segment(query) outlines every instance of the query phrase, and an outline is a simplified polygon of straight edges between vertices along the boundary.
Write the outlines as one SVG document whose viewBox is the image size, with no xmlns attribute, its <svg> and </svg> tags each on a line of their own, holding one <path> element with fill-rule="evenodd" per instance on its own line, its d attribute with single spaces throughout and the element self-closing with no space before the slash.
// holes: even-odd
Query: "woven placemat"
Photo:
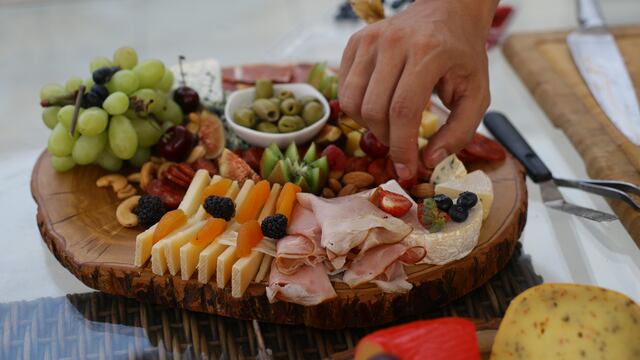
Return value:
<svg viewBox="0 0 640 360">
<path fill-rule="evenodd" d="M 262 323 L 255 327 L 253 322 L 138 303 L 134 300 L 96 292 L 61 297 L 0 304 L 0 359 L 88 359 L 137 358 L 164 359 L 169 358 L 256 359 L 262 343 L 274 359 L 320 359 L 354 347 L 358 340 L 373 329 L 318 330 L 301 326 L 288 326 Z M 479 324 L 495 324 L 497 319 L 502 317 L 511 299 L 528 288 L 541 283 L 543 279 L 535 273 L 529 257 L 523 254 L 519 243 L 514 256 L 506 267 L 482 287 L 445 307 L 428 313 L 419 318 L 432 318 L 446 316 L 472 317 Z"/>
</svg>

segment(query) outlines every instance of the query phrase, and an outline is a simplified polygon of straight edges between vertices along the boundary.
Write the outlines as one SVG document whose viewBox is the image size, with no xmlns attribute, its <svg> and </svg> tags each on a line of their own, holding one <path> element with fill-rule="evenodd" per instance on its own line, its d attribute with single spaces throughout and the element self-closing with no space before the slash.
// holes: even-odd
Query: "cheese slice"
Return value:
<svg viewBox="0 0 640 360">
<path fill-rule="evenodd" d="M 170 235 L 153 245 L 151 254 L 152 270 L 156 274 L 161 275 L 168 270 L 173 275 L 177 274 L 179 267 L 179 247 L 191 240 L 194 230 L 197 234 L 197 230 L 191 227 L 202 220 L 205 213 L 196 213 L 195 209 L 202 208 L 201 201 L 202 194 L 204 189 L 210 182 L 209 173 L 205 170 L 198 170 L 191 183 L 184 197 L 186 200 L 181 203 L 182 209 L 189 218 L 185 225 L 173 231 Z M 190 232 L 180 232 L 183 230 L 189 228 Z M 221 179 L 218 175 L 214 181 Z M 175 234 L 180 234 L 177 236 L 171 236 Z"/>
<path fill-rule="evenodd" d="M 451 221 L 446 224 L 441 232 L 433 233 L 429 233 L 426 230 L 422 238 L 427 253 L 424 259 L 425 263 L 441 265 L 463 258 L 470 253 L 477 244 L 482 224 L 483 214 L 483 207 L 476 205 L 469 212 L 468 218 L 463 222 L 459 223 Z"/>
<path fill-rule="evenodd" d="M 184 211 L 188 218 L 189 217 L 193 216 L 201 205 L 201 201 L 203 190 L 210 183 L 211 179 L 207 170 L 201 169 L 196 172 L 182 201 L 178 208 Z M 221 178 L 217 175 L 216 182 Z"/>
<path fill-rule="evenodd" d="M 250 255 L 239 259 L 233 264 L 232 269 L 231 284 L 232 282 L 232 296 L 239 299 L 244 293 L 249 285 L 254 279 L 260 267 L 262 260 L 265 255 L 263 253 L 253 249 Z"/>
<path fill-rule="evenodd" d="M 251 282 L 253 281 L 259 270 L 264 256 L 276 256 L 276 250 L 275 241 L 263 238 L 257 246 L 252 250 L 250 255 L 239 259 L 233 264 L 232 269 L 231 280 L 232 296 L 238 298 L 242 296 Z M 271 215 L 275 212 L 275 206 L 281 187 L 279 184 L 274 184 L 271 189 L 269 196 L 258 218 L 259 222 Z M 228 239 L 233 241 L 231 248 L 235 249 L 235 245 L 237 242 L 237 232 L 234 237 Z M 264 254 L 266 248 L 267 255 Z M 224 243 L 221 238 L 221 243 Z"/>
<path fill-rule="evenodd" d="M 439 116 L 427 110 L 423 110 L 420 127 L 420 137 L 426 139 L 430 137 L 438 131 L 439 127 L 439 123 L 440 119 Z"/>
<path fill-rule="evenodd" d="M 258 218 L 258 222 L 261 223 L 267 217 L 274 214 L 276 206 L 277 199 L 281 190 L 282 186 L 278 183 L 274 183 L 271 188 L 269 196 Z"/>
<path fill-rule="evenodd" d="M 226 250 L 227 246 L 219 243 L 219 241 L 215 241 L 209 245 L 199 254 L 198 269 L 198 281 L 202 283 L 207 283 L 217 270 L 217 261 L 220 255 Z M 236 199 L 236 208 L 239 208 L 244 202 L 249 192 L 255 184 L 252 180 L 246 180 L 243 185 L 241 190 L 238 193 Z M 226 231 L 230 231 L 234 227 L 235 221 L 231 220 Z"/>
<path fill-rule="evenodd" d="M 491 360 L 531 359 L 640 359 L 640 306 L 623 294 L 593 286 L 570 284 L 557 284 L 549 283 L 530 288 L 511 301 L 494 340 L 491 355 Z"/>
<path fill-rule="evenodd" d="M 196 191 L 200 197 L 209 180 L 209 173 L 205 170 L 200 170 L 196 172 L 187 192 L 180 203 L 179 208 L 183 210 L 188 217 L 192 216 L 200 204 L 200 198 L 195 197 Z M 136 236 L 136 244 L 134 258 L 134 266 L 141 267 L 147 261 L 152 254 L 153 238 L 153 234 L 157 225 L 154 225 Z"/>
<path fill-rule="evenodd" d="M 232 267 L 238 258 L 235 254 L 235 247 L 230 247 L 226 248 L 224 252 L 217 258 L 216 267 L 216 283 L 219 288 L 224 288 L 231 277 L 231 273 Z"/>
<path fill-rule="evenodd" d="M 271 267 L 271 264 L 274 257 L 269 255 L 265 255 L 263 258 L 259 269 L 254 280 L 257 283 L 259 283 L 266 279 L 268 274 Z"/>
<path fill-rule="evenodd" d="M 490 178 L 481 170 L 476 170 L 459 179 L 451 179 L 440 183 L 435 186 L 435 194 L 443 194 L 453 199 L 458 197 L 461 192 L 468 191 L 475 193 L 478 197 L 483 209 L 483 219 L 487 218 L 490 212 L 494 197 L 492 182 Z"/>
<path fill-rule="evenodd" d="M 199 254 L 210 244 L 199 245 L 195 245 L 190 242 L 183 245 L 180 249 L 180 269 L 181 277 L 184 281 L 190 279 L 196 269 L 199 259 Z M 233 182 L 225 196 L 234 200 L 239 191 L 239 187 L 237 182 Z"/>
<path fill-rule="evenodd" d="M 459 179 L 464 177 L 468 173 L 464 165 L 458 158 L 454 153 L 443 160 L 435 167 L 431 176 L 430 182 L 434 184 L 438 184 L 451 179 Z"/>
</svg>

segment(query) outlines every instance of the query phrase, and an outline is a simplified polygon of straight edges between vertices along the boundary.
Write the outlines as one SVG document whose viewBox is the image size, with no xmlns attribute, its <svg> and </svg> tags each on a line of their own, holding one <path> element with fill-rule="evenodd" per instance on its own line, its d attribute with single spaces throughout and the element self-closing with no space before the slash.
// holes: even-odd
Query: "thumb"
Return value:
<svg viewBox="0 0 640 360">
<path fill-rule="evenodd" d="M 429 140 L 428 144 L 422 151 L 421 157 L 424 164 L 427 168 L 434 168 L 441 161 L 449 155 L 455 153 L 465 147 L 471 140 L 488 105 L 488 100 L 484 100 L 485 97 L 470 97 L 468 95 L 460 98 L 453 108 L 446 122 Z"/>
</svg>

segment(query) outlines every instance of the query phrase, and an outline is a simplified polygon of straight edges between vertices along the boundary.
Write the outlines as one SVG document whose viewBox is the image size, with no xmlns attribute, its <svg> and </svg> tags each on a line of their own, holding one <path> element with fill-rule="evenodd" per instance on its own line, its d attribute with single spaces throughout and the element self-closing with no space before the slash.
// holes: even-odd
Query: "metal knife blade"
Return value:
<svg viewBox="0 0 640 360">
<path fill-rule="evenodd" d="M 640 106 L 626 66 L 614 38 L 607 30 L 595 0 L 578 0 L 579 20 L 581 24 L 580 29 L 568 35 L 567 42 L 575 63 L 592 94 L 606 115 L 619 130 L 634 144 L 640 145 Z"/>
<path fill-rule="evenodd" d="M 574 215 L 586 218 L 590 220 L 601 222 L 610 221 L 614 221 L 619 219 L 614 215 L 576 205 L 566 202 L 552 179 L 539 183 L 541 190 L 541 194 L 544 204 L 550 208 L 568 213 Z"/>
</svg>

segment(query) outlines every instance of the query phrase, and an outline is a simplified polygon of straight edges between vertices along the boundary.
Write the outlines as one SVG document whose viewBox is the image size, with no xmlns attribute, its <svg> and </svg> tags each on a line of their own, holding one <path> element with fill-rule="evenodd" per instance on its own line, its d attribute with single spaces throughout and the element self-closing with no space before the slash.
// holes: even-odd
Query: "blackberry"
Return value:
<svg viewBox="0 0 640 360">
<path fill-rule="evenodd" d="M 145 228 L 149 228 L 160 220 L 163 215 L 167 212 L 167 210 L 161 200 L 158 196 L 147 195 L 143 195 L 139 200 L 138 204 L 134 212 L 138 215 L 139 224 Z"/>
<path fill-rule="evenodd" d="M 447 196 L 443 194 L 435 194 L 437 195 L 433 196 L 433 200 L 436 202 L 437 206 L 441 211 L 448 212 L 451 207 L 453 203 L 452 199 Z"/>
<path fill-rule="evenodd" d="M 261 229 L 264 235 L 271 238 L 276 239 L 280 239 L 286 236 L 286 231 L 288 224 L 288 220 L 286 216 L 282 214 L 277 214 L 266 217 L 261 224 Z"/>
<path fill-rule="evenodd" d="M 478 198 L 476 194 L 472 192 L 465 191 L 460 194 L 456 202 L 456 204 L 461 206 L 467 209 L 471 209 L 472 208 L 477 204 L 478 200 Z"/>
<path fill-rule="evenodd" d="M 220 218 L 229 221 L 234 217 L 235 213 L 235 206 L 233 202 L 230 198 L 226 197 L 216 196 L 210 196 L 206 198 L 204 205 L 205 210 L 214 218 Z"/>
</svg>

